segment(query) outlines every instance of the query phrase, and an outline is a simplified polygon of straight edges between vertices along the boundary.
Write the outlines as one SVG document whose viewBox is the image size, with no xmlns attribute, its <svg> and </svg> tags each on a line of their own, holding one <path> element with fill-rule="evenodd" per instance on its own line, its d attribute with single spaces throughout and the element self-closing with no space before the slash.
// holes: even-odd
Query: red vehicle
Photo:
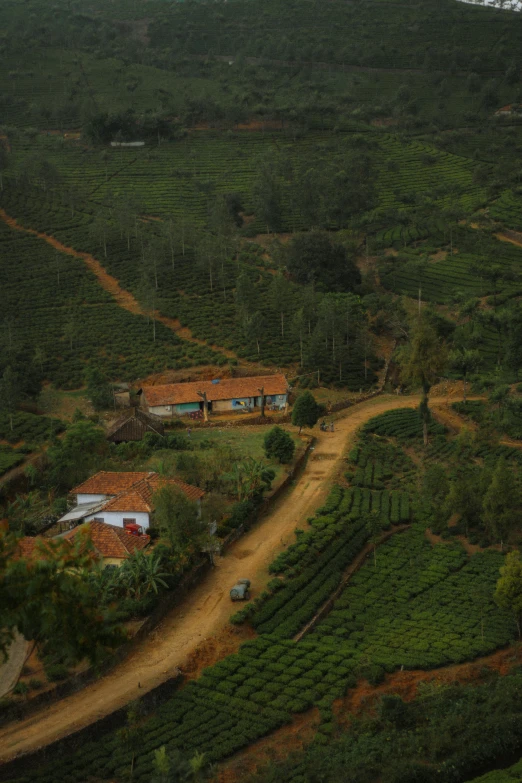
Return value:
<svg viewBox="0 0 522 783">
<path fill-rule="evenodd" d="M 143 530 L 141 526 L 135 523 L 130 523 L 125 525 L 125 529 L 129 534 L 139 536 L 143 534 Z"/>
</svg>

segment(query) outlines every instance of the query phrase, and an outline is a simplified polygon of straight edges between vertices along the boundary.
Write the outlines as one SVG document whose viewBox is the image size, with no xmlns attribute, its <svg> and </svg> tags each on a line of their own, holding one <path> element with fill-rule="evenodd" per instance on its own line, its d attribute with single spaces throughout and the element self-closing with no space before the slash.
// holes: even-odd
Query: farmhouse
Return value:
<svg viewBox="0 0 522 783">
<path fill-rule="evenodd" d="M 95 521 L 91 521 L 80 525 L 56 538 L 64 540 L 70 546 L 73 539 L 80 533 L 89 538 L 94 546 L 95 553 L 104 566 L 111 565 L 120 566 L 125 559 L 136 552 L 145 549 L 150 543 L 150 536 L 143 534 L 139 535 L 119 527 Z M 17 543 L 15 557 L 33 561 L 44 559 L 52 552 L 52 539 L 48 539 L 38 536 L 36 537 L 23 537 Z"/>
<path fill-rule="evenodd" d="M 260 409 L 263 401 L 268 408 L 284 409 L 288 402 L 289 385 L 283 374 L 269 376 L 258 376 L 243 378 L 219 379 L 211 381 L 201 381 L 143 387 L 141 394 L 142 405 L 151 413 L 164 418 L 200 413 L 203 409 L 204 403 L 203 398 L 206 393 L 209 413 L 219 413 Z M 263 398 L 260 396 L 263 389 Z"/>
<path fill-rule="evenodd" d="M 495 113 L 496 116 L 511 116 L 513 115 L 518 116 L 522 116 L 522 104 L 508 104 L 498 109 Z"/>
<path fill-rule="evenodd" d="M 129 531 L 117 526 L 100 522 L 94 520 L 85 523 L 64 534 L 63 538 L 67 540 L 73 539 L 80 533 L 85 533 L 91 540 L 97 554 L 104 566 L 120 566 L 126 558 L 138 551 L 145 549 L 150 544 L 150 536 L 145 534 L 136 535 Z"/>
<path fill-rule="evenodd" d="M 72 527 L 84 522 L 95 521 L 123 528 L 134 526 L 147 530 L 151 525 L 151 516 L 154 512 L 153 495 L 161 487 L 167 485 L 175 485 L 191 500 L 199 504 L 205 493 L 200 489 L 174 478 L 168 479 L 153 472 L 111 472 L 101 471 L 71 491 L 76 497 L 76 506 L 59 519 L 60 523 L 66 522 Z"/>
<path fill-rule="evenodd" d="M 34 561 L 38 560 L 45 559 L 49 552 L 51 551 L 48 545 L 52 539 L 45 538 L 41 536 L 37 536 L 33 537 L 29 536 L 21 537 L 17 542 L 14 554 L 14 559 L 21 559 Z"/>
<path fill-rule="evenodd" d="M 152 432 L 160 435 L 164 435 L 164 425 L 160 418 L 144 411 L 138 408 L 131 408 L 110 427 L 107 433 L 107 439 L 111 442 L 117 443 L 142 440 L 146 432 Z"/>
</svg>

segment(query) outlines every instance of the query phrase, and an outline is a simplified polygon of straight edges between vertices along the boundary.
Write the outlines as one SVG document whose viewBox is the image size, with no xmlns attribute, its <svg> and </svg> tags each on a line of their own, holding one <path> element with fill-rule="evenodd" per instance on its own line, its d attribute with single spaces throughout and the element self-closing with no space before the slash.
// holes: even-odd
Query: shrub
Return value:
<svg viewBox="0 0 522 783">
<path fill-rule="evenodd" d="M 24 682 L 21 681 L 17 683 L 13 689 L 13 693 L 17 695 L 19 695 L 26 696 L 30 689 L 28 684 Z"/>
<path fill-rule="evenodd" d="M 295 444 L 291 436 L 279 426 L 275 426 L 266 433 L 264 440 L 264 448 L 267 459 L 276 459 L 281 463 L 289 463 L 293 457 L 295 449 Z"/>
<path fill-rule="evenodd" d="M 235 503 L 231 508 L 230 516 L 227 522 L 228 527 L 235 529 L 251 518 L 255 511 L 257 505 L 251 500 L 243 500 Z"/>
<path fill-rule="evenodd" d="M 45 672 L 47 677 L 50 682 L 55 682 L 63 680 L 67 678 L 69 674 L 69 670 L 65 664 L 58 663 L 54 663 L 45 666 Z"/>
<path fill-rule="evenodd" d="M 294 405 L 292 413 L 292 424 L 299 427 L 299 433 L 303 427 L 312 428 L 314 427 L 323 411 L 323 407 L 318 404 L 310 391 L 306 391 L 299 395 Z"/>
</svg>

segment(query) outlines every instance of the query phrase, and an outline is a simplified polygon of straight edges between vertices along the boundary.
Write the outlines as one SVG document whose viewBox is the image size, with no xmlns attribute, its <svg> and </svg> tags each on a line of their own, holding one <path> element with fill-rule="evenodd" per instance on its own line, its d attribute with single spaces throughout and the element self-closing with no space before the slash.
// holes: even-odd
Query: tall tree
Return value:
<svg viewBox="0 0 522 783">
<path fill-rule="evenodd" d="M 515 550 L 506 554 L 505 565 L 500 568 L 500 577 L 497 583 L 494 595 L 494 600 L 499 607 L 508 610 L 512 612 L 518 630 L 519 638 L 522 638 L 522 564 L 519 551 Z"/>
<path fill-rule="evenodd" d="M 304 363 L 304 354 L 303 349 L 305 340 L 307 336 L 306 329 L 307 321 L 304 310 L 302 307 L 295 312 L 292 321 L 292 331 L 299 343 L 300 353 L 300 366 L 303 367 Z"/>
<path fill-rule="evenodd" d="M 235 294 L 235 299 L 236 309 L 239 321 L 243 330 L 246 331 L 247 325 L 259 306 L 259 297 L 257 288 L 254 281 L 244 269 L 236 279 Z"/>
<path fill-rule="evenodd" d="M 112 388 L 107 379 L 97 367 L 89 367 L 86 372 L 87 394 L 95 410 L 102 410 L 114 406 L 114 397 Z"/>
<path fill-rule="evenodd" d="M 93 221 L 90 226 L 89 231 L 90 234 L 95 243 L 103 248 L 104 256 L 107 259 L 107 246 L 110 227 L 105 210 L 96 213 Z"/>
<path fill-rule="evenodd" d="M 352 257 L 343 245 L 333 242 L 326 232 L 318 231 L 314 231 L 298 235 L 286 246 L 284 256 L 289 274 L 300 284 L 321 284 L 328 291 L 352 291 L 361 281 L 360 273 Z"/>
<path fill-rule="evenodd" d="M 276 458 L 281 463 L 289 463 L 292 459 L 295 449 L 294 441 L 288 432 L 278 426 L 274 426 L 265 435 L 263 443 L 265 454 L 268 459 Z"/>
<path fill-rule="evenodd" d="M 520 520 L 520 492 L 513 471 L 509 468 L 504 459 L 500 459 L 497 464 L 487 491 L 483 500 L 483 520 L 490 536 L 496 541 L 500 540 L 502 546 L 516 522 Z"/>
<path fill-rule="evenodd" d="M 63 438 L 54 442 L 49 448 L 47 453 L 50 463 L 49 477 L 51 486 L 68 491 L 71 487 L 85 479 L 89 473 L 93 470 L 108 453 L 108 445 L 104 431 L 88 420 L 80 420 L 71 425 Z"/>
<path fill-rule="evenodd" d="M 278 314 L 280 319 L 281 337 L 284 337 L 285 329 L 285 318 L 290 308 L 292 300 L 292 291 L 289 283 L 281 273 L 274 276 L 269 288 L 269 293 L 271 304 Z"/>
<path fill-rule="evenodd" d="M 116 625 L 112 610 L 101 607 L 99 594 L 93 581 L 87 575 L 96 567 L 97 556 L 87 537 L 80 534 L 71 542 L 60 539 L 43 539 L 37 544 L 35 554 L 29 560 L 13 557 L 17 550 L 17 542 L 13 536 L 0 535 L 0 597 L 2 637 L 0 641 L 0 650 L 4 651 L 15 627 L 28 640 L 33 640 L 39 645 L 44 645 L 46 653 L 77 661 L 87 658 L 95 664 L 106 655 L 108 650 L 125 640 L 124 634 Z"/>
<path fill-rule="evenodd" d="M 305 391 L 299 395 L 293 407 L 291 420 L 293 425 L 299 427 L 299 434 L 301 433 L 302 427 L 313 428 L 322 414 L 323 408 L 316 401 L 310 391 Z"/>
<path fill-rule="evenodd" d="M 5 370 L 0 381 L 0 410 L 7 414 L 9 417 L 11 431 L 13 431 L 13 417 L 20 399 L 20 389 L 18 376 L 9 365 Z"/>
<path fill-rule="evenodd" d="M 423 425 L 423 436 L 425 447 L 428 443 L 428 426 L 430 417 L 429 406 L 429 393 L 432 386 L 438 379 L 445 368 L 447 363 L 447 348 L 425 316 L 420 316 L 414 327 L 409 344 L 401 349 L 399 356 L 402 380 L 414 386 L 421 386 L 422 394 L 420 409 Z"/>
<path fill-rule="evenodd" d="M 464 526 L 466 535 L 468 535 L 469 527 L 477 524 L 481 517 L 482 509 L 482 499 L 485 489 L 483 471 L 479 471 L 474 467 L 467 467 L 459 473 L 457 479 L 451 482 L 450 488 L 442 509 L 443 515 L 447 521 L 453 514 L 457 514 Z"/>
<path fill-rule="evenodd" d="M 197 546 L 198 536 L 203 530 L 203 524 L 199 518 L 197 504 L 189 500 L 182 490 L 175 485 L 167 484 L 158 488 L 153 497 L 153 504 L 155 509 L 154 524 L 158 529 L 163 537 L 168 541 L 173 550 L 182 555 Z"/>
<path fill-rule="evenodd" d="M 449 358 L 449 364 L 452 369 L 463 375 L 463 401 L 466 402 L 466 385 L 469 372 L 476 372 L 482 363 L 482 355 L 478 350 L 461 348 L 450 353 Z"/>
<path fill-rule="evenodd" d="M 282 198 L 281 187 L 276 173 L 277 163 L 275 166 L 273 161 L 266 160 L 261 162 L 258 168 L 258 173 L 253 185 L 252 192 L 255 214 L 259 221 L 266 226 L 267 232 L 280 231 L 282 227 Z"/>
</svg>

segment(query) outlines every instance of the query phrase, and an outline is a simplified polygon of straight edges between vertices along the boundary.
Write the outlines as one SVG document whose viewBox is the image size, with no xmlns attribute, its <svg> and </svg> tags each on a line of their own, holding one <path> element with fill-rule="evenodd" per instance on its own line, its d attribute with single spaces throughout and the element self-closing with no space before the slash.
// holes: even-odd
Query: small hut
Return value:
<svg viewBox="0 0 522 783">
<path fill-rule="evenodd" d="M 149 413 L 137 408 L 130 408 L 125 414 L 112 424 L 107 433 L 107 439 L 112 442 L 117 443 L 142 440 L 146 432 L 153 432 L 162 436 L 164 435 L 164 424 L 158 416 Z"/>
</svg>

